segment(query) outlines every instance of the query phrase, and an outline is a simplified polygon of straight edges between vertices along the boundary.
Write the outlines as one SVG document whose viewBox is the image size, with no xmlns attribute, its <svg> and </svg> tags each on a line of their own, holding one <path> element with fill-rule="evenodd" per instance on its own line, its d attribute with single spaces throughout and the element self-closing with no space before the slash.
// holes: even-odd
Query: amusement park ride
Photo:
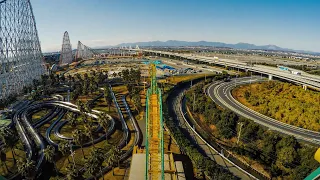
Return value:
<svg viewBox="0 0 320 180">
<path fill-rule="evenodd" d="M 156 67 L 154 63 L 151 63 L 150 67 L 151 85 L 147 91 L 146 106 L 146 139 L 145 148 L 135 147 L 135 150 L 133 151 L 133 155 L 130 173 L 129 179 L 135 179 L 156 180 L 160 179 L 162 180 L 166 179 L 175 180 L 176 178 L 175 172 L 176 172 L 172 153 L 165 151 L 163 127 L 164 127 L 162 113 L 162 96 L 160 88 L 159 89 L 157 85 L 156 72 Z M 145 162 L 145 167 L 142 171 L 140 167 L 134 165 L 142 165 L 141 162 Z M 134 170 L 138 168 L 141 170 Z"/>
</svg>

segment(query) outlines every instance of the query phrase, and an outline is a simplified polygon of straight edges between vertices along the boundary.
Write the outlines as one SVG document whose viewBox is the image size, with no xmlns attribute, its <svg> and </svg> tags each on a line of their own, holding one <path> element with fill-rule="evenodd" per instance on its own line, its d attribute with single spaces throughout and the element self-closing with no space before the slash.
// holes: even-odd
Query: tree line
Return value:
<svg viewBox="0 0 320 180">
<path fill-rule="evenodd" d="M 121 75 L 122 79 L 125 83 L 129 94 L 132 101 L 135 109 L 138 113 L 139 114 L 142 109 L 142 106 L 140 94 L 141 88 L 139 87 L 141 80 L 141 73 L 140 69 L 134 70 L 132 67 L 130 70 L 128 69 L 121 71 Z"/>
<path fill-rule="evenodd" d="M 164 121 L 169 130 L 170 130 L 171 134 L 177 142 L 179 146 L 181 151 L 189 157 L 196 168 L 197 168 L 199 175 L 204 174 L 211 179 L 226 179 L 230 180 L 234 179 L 234 180 L 238 179 L 238 178 L 211 159 L 206 157 L 200 153 L 198 149 L 194 146 L 192 142 L 188 139 L 186 137 L 182 130 L 174 123 L 173 119 L 169 116 L 168 112 L 168 108 L 166 104 L 163 104 L 163 107 Z"/>
<path fill-rule="evenodd" d="M 107 82 L 108 76 L 108 72 L 106 71 L 101 71 L 97 72 L 95 71 L 91 71 L 90 76 L 86 72 L 82 77 L 80 74 L 76 74 L 73 78 L 70 74 L 68 77 L 70 86 L 71 86 L 73 90 L 71 94 L 71 98 L 74 100 L 75 100 L 81 95 L 88 95 L 89 93 L 92 94 L 96 91 L 98 90 L 100 84 L 104 84 Z"/>
</svg>

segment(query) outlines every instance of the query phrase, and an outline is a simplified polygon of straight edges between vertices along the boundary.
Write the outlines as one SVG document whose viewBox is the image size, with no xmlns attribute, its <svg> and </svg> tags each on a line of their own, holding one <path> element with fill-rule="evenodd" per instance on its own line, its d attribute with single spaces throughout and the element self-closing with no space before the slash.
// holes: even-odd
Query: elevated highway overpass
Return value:
<svg viewBox="0 0 320 180">
<path fill-rule="evenodd" d="M 316 76 L 303 72 L 299 75 L 292 74 L 289 72 L 280 70 L 278 68 L 259 65 L 253 65 L 235 60 L 223 59 L 218 59 L 213 57 L 201 56 L 190 54 L 175 53 L 163 51 L 158 51 L 150 50 L 142 49 L 144 50 L 139 49 L 139 51 L 153 55 L 157 56 L 161 56 L 171 58 L 178 58 L 188 60 L 196 61 L 209 64 L 212 64 L 240 69 L 246 71 L 263 74 L 269 76 L 269 78 L 273 78 L 273 77 L 281 79 L 292 82 L 298 84 L 303 85 L 304 88 L 309 87 L 320 90 L 320 76 Z M 136 49 L 131 49 L 134 50 Z"/>
</svg>

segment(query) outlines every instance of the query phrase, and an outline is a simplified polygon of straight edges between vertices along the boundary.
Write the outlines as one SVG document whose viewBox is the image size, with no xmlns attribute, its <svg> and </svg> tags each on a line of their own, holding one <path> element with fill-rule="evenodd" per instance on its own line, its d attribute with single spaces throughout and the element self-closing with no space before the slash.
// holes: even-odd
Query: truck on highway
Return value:
<svg viewBox="0 0 320 180">
<path fill-rule="evenodd" d="M 280 66 L 278 66 L 279 69 L 284 71 L 288 71 L 290 69 L 288 67 Z"/>
<path fill-rule="evenodd" d="M 292 74 L 297 75 L 301 75 L 301 72 L 293 71 L 291 71 Z"/>
</svg>

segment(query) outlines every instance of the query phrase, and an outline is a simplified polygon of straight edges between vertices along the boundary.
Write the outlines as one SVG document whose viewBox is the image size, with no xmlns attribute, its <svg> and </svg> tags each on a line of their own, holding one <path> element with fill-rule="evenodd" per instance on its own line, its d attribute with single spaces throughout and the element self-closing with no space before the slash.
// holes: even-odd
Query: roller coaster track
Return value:
<svg viewBox="0 0 320 180">
<path fill-rule="evenodd" d="M 66 111 L 80 112 L 74 104 L 67 102 L 60 101 L 61 97 L 57 96 L 57 100 L 53 100 L 29 105 L 29 106 L 18 109 L 13 118 L 13 122 L 16 126 L 16 128 L 25 148 L 27 158 L 33 160 L 37 162 L 36 167 L 37 178 L 41 175 L 42 168 L 45 162 L 43 151 L 46 145 L 44 141 L 39 134 L 36 129 L 42 126 L 50 121 L 54 118 L 57 117 L 55 121 L 51 123 L 50 127 L 46 129 L 45 138 L 48 143 L 52 145 L 57 148 L 58 144 L 53 141 L 50 137 L 51 131 L 55 131 L 55 135 L 58 135 L 60 139 L 72 140 L 72 138 L 62 136 L 59 132 L 60 130 L 68 121 L 61 121 Z M 126 146 L 129 136 L 129 129 L 123 117 L 123 113 L 127 113 L 134 130 L 135 134 L 134 139 L 134 144 L 124 153 L 120 156 L 120 161 L 123 162 L 131 156 L 134 146 L 141 144 L 142 140 L 142 134 L 140 129 L 136 121 L 133 116 L 127 103 L 126 104 L 125 96 L 122 96 L 122 98 L 117 100 L 117 99 L 112 91 L 112 95 L 118 111 L 124 135 L 117 147 L 121 149 Z M 53 107 L 53 110 L 48 113 L 35 123 L 32 126 L 28 119 L 31 114 L 36 112 L 40 109 L 46 107 Z M 94 140 L 94 144 L 95 143 L 102 141 L 106 136 L 110 136 L 113 132 L 115 128 L 115 124 L 114 120 L 110 115 L 111 123 L 108 133 Z M 94 118 L 98 118 L 97 114 L 102 113 L 93 109 L 92 113 L 85 113 Z M 118 103 L 118 101 L 123 103 L 125 111 L 121 113 L 121 109 Z M 108 172 L 112 167 L 105 167 L 102 172 Z M 91 146 L 91 142 L 88 142 L 82 147 Z M 100 126 L 99 126 L 96 131 L 102 130 Z M 76 148 L 80 146 L 72 145 Z M 18 174 L 14 176 L 17 177 Z"/>
<path fill-rule="evenodd" d="M 161 90 L 157 87 L 156 70 L 156 66 L 153 62 L 151 65 L 150 77 L 151 75 L 151 85 L 147 92 L 146 107 L 146 136 L 147 134 L 146 141 L 146 163 L 145 180 L 153 179 L 151 180 L 160 179 L 164 180 L 164 146 L 163 127 L 164 127 L 162 115 L 162 101 Z"/>
<path fill-rule="evenodd" d="M 122 102 L 116 98 L 118 97 L 113 93 L 112 88 L 110 85 L 111 92 L 115 105 L 117 109 L 118 113 L 121 123 L 122 127 L 122 132 L 123 130 L 124 135 L 118 146 L 119 149 L 121 149 L 126 146 L 127 141 L 129 137 L 129 130 L 124 118 L 123 113 L 121 109 L 121 107 L 120 107 L 118 102 Z"/>
<path fill-rule="evenodd" d="M 118 111 L 120 119 L 121 121 L 121 117 L 123 118 L 122 125 L 126 124 L 123 117 L 123 113 L 127 113 L 129 116 L 129 118 L 133 126 L 135 134 L 134 143 L 125 153 L 120 156 L 120 162 L 128 162 L 129 164 L 129 161 L 125 161 L 132 155 L 132 153 L 134 146 L 139 145 L 141 145 L 142 139 L 142 133 L 135 118 L 134 118 L 132 114 L 129 106 L 126 101 L 126 95 L 123 95 L 121 99 L 125 108 L 126 112 L 122 111 L 118 103 L 119 101 L 120 103 L 120 99 L 117 100 L 117 99 L 112 90 L 112 87 L 110 86 L 112 96 Z M 101 177 L 112 169 L 111 165 L 107 167 L 103 168 L 101 172 L 97 174 L 96 173 L 96 177 Z M 119 143 L 118 147 L 122 149 L 126 145 L 123 143 L 124 137 L 120 143 Z M 91 180 L 95 178 L 93 177 L 91 177 L 86 180 Z M 123 126 L 128 128 L 128 126 L 127 125 Z M 126 130 L 129 132 L 129 129 Z M 84 169 L 83 167 L 82 170 Z"/>
<path fill-rule="evenodd" d="M 50 138 L 50 132 L 56 123 L 61 120 L 65 112 L 66 111 L 62 109 L 66 109 L 70 111 L 79 112 L 75 105 L 59 101 L 51 101 L 47 102 L 43 102 L 35 104 L 31 104 L 30 106 L 19 109 L 15 114 L 13 118 L 13 122 L 16 126 L 17 131 L 24 146 L 26 152 L 27 158 L 31 160 L 35 160 L 37 163 L 35 168 L 36 170 L 37 177 L 39 177 L 43 164 L 45 161 L 43 151 L 45 148 L 45 143 L 35 128 L 37 128 L 43 125 L 51 120 L 58 115 L 59 115 L 58 119 L 47 129 L 46 134 L 46 138 L 51 145 L 58 146 L 57 144 L 53 142 Z M 46 106 L 54 106 L 54 110 L 50 112 L 43 117 L 37 122 L 32 125 L 31 124 L 28 119 L 29 115 L 33 112 L 33 113 Z M 109 131 L 109 136 L 111 134 L 114 128 L 114 122 L 112 118 L 109 119 L 112 119 Z M 102 141 L 105 137 L 105 135 L 95 139 L 95 143 Z M 94 114 L 86 113 L 92 117 L 97 118 L 98 116 Z M 88 146 L 92 143 L 87 143 L 83 146 Z M 15 178 L 19 175 L 17 174 L 11 178 Z"/>
<path fill-rule="evenodd" d="M 14 116 L 13 120 L 16 125 L 16 128 L 24 146 L 26 150 L 26 154 L 28 159 L 32 160 L 36 160 L 37 164 L 35 168 L 37 175 L 40 171 L 41 173 L 41 168 L 44 162 L 44 156 L 43 151 L 45 147 L 45 144 L 41 137 L 37 132 L 34 127 L 28 120 L 28 114 L 38 108 L 39 104 L 34 104 L 30 106 L 19 110 Z M 42 118 L 41 121 L 43 122 L 47 121 L 51 118 L 53 118 L 55 114 L 53 113 L 48 113 L 50 114 L 45 117 L 47 117 L 46 119 Z M 37 127 L 43 125 L 39 122 L 40 123 L 35 123 L 35 127 Z M 34 148 L 34 147 L 34 142 L 36 146 L 36 148 Z M 37 154 L 38 156 L 37 161 L 36 158 Z M 34 151 L 38 149 L 38 152 Z"/>
</svg>

